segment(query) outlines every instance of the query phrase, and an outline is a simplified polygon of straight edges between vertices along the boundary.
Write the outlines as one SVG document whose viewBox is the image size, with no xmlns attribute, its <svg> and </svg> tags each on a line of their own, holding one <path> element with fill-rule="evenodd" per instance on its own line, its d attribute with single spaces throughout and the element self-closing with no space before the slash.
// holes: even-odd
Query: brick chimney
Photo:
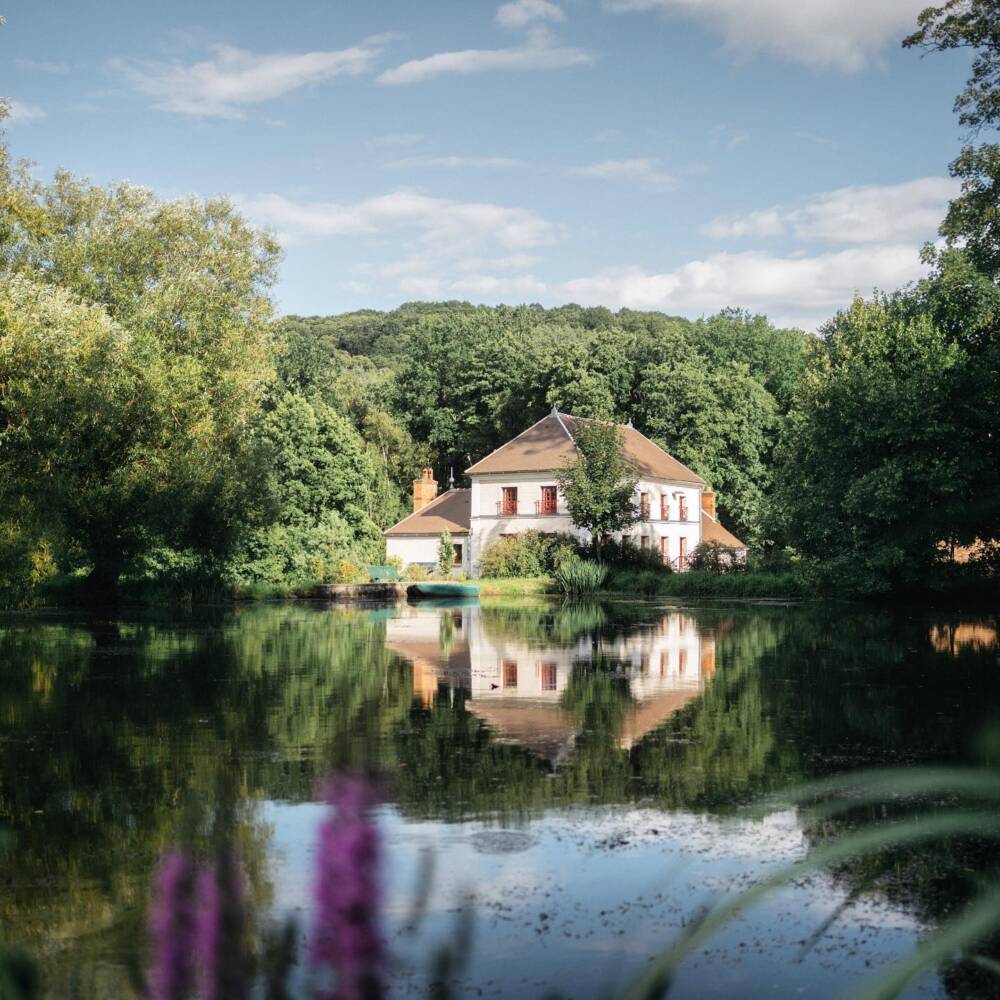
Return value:
<svg viewBox="0 0 1000 1000">
<path fill-rule="evenodd" d="M 436 498 L 438 489 L 438 485 L 433 476 L 433 470 L 425 467 L 422 471 L 422 478 L 413 481 L 413 511 L 417 512 Z"/>
<path fill-rule="evenodd" d="M 716 517 L 716 494 L 710 490 L 704 490 L 701 496 L 701 503 L 702 511 L 714 518 Z"/>
</svg>

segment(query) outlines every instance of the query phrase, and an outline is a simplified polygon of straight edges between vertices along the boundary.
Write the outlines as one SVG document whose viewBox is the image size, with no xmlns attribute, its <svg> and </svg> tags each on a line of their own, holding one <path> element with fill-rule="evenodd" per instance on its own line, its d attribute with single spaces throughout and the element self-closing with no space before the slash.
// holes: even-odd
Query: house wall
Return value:
<svg viewBox="0 0 1000 1000">
<path fill-rule="evenodd" d="M 386 550 L 387 558 L 399 557 L 405 566 L 411 563 L 427 564 L 437 566 L 439 535 L 429 535 L 393 536 L 386 537 Z M 452 542 L 463 546 L 462 572 L 468 575 L 470 571 L 470 562 L 469 541 L 467 536 L 452 533 Z"/>
<path fill-rule="evenodd" d="M 571 533 L 584 541 L 589 541 L 589 533 L 575 528 L 566 512 L 563 497 L 558 494 L 557 515 L 542 515 L 537 512 L 540 505 L 542 486 L 556 486 L 555 477 L 550 473 L 472 476 L 471 495 L 470 553 L 472 575 L 478 575 L 481 558 L 487 548 L 505 534 L 519 534 L 530 530 Z M 633 538 L 637 546 L 644 535 L 657 552 L 661 551 L 661 540 L 666 539 L 667 557 L 675 561 L 680 553 L 680 538 L 686 539 L 688 556 L 700 542 L 701 487 L 642 479 L 637 486 L 635 501 L 638 507 L 640 493 L 649 493 L 650 517 L 636 524 L 625 534 Z M 518 487 L 518 514 L 514 516 L 500 514 L 504 486 Z M 679 500 L 682 495 L 687 501 L 687 522 L 679 520 Z M 668 520 L 661 519 L 661 499 L 665 496 L 668 502 Z"/>
</svg>

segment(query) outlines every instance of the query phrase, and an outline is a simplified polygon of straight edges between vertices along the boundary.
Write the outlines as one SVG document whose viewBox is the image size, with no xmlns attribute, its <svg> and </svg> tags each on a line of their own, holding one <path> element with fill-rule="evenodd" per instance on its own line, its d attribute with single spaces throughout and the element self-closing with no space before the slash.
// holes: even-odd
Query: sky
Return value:
<svg viewBox="0 0 1000 1000">
<path fill-rule="evenodd" d="M 431 299 L 629 307 L 698 318 L 731 305 L 765 313 L 776 322 L 815 329 L 858 293 L 899 288 L 923 274 L 918 249 L 933 238 L 955 185 L 946 170 L 965 138 L 951 110 L 969 68 L 964 52 L 925 56 L 899 46 L 928 0 L 431 0 L 287 0 L 283 5 L 253 1 L 10 0 L 0 10 L 0 93 L 13 103 L 6 138 L 14 155 L 30 159 L 43 179 L 62 166 L 99 184 L 128 180 L 167 198 L 226 195 L 254 222 L 274 230 L 284 249 L 275 298 L 282 313 L 324 314 Z"/>
</svg>

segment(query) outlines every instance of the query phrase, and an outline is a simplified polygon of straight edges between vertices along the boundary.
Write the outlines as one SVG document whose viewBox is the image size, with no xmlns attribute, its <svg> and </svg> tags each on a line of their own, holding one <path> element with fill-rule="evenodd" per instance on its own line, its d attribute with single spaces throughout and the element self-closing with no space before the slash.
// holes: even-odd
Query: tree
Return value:
<svg viewBox="0 0 1000 1000">
<path fill-rule="evenodd" d="M 623 431 L 616 425 L 592 420 L 578 420 L 574 435 L 577 455 L 557 475 L 557 483 L 565 499 L 573 524 L 589 531 L 598 553 L 603 540 L 613 533 L 625 530 L 639 518 L 639 511 L 633 501 L 638 478 L 625 460 Z"/>
<path fill-rule="evenodd" d="M 750 374 L 747 366 L 730 362 L 714 370 L 696 354 L 685 361 L 655 365 L 642 372 L 637 391 L 636 422 L 650 437 L 719 490 L 721 515 L 744 537 L 758 540 L 763 530 L 763 511 L 771 480 L 771 457 L 777 434 L 777 406 L 771 394 Z"/>
<path fill-rule="evenodd" d="M 984 129 L 1000 125 L 1000 6 L 1000 0 L 948 0 L 942 6 L 926 8 L 918 17 L 919 28 L 902 42 L 905 47 L 918 47 L 928 51 L 944 51 L 961 48 L 975 50 L 971 74 L 964 89 L 956 98 L 954 108 L 962 125 L 975 135 Z M 978 269 L 992 277 L 1000 273 L 1000 144 L 985 143 L 978 146 L 966 145 L 951 166 L 952 175 L 962 180 L 962 193 L 951 202 L 940 231 L 951 245 L 962 245 Z"/>
<path fill-rule="evenodd" d="M 779 452 L 773 513 L 778 535 L 796 547 L 828 582 L 863 592 L 897 591 L 923 584 L 937 557 L 940 542 L 952 537 L 955 525 L 961 523 L 981 460 L 977 441 L 962 432 L 960 393 L 966 377 L 964 353 L 922 314 L 911 315 L 897 303 L 881 298 L 870 301 L 859 300 L 833 320 L 826 332 L 826 348 L 800 387 Z"/>
<path fill-rule="evenodd" d="M 454 548 L 451 535 L 447 528 L 441 532 L 438 545 L 437 562 L 437 566 L 439 574 L 446 577 L 450 576 L 455 560 Z"/>
<path fill-rule="evenodd" d="M 61 172 L 47 186 L 34 182 L 23 168 L 11 167 L 5 148 L 0 156 L 0 272 L 5 280 L 3 383 L 7 386 L 1 426 L 10 491 L 42 506 L 51 531 L 62 536 L 66 568 L 90 564 L 95 587 L 112 588 L 133 553 L 156 544 L 190 548 L 215 558 L 232 549 L 253 517 L 259 478 L 251 426 L 273 374 L 270 288 L 279 250 L 273 239 L 249 227 L 225 200 L 161 202 L 148 190 L 123 184 L 101 189 Z M 54 488 L 41 497 L 41 486 L 51 477 Z"/>
<path fill-rule="evenodd" d="M 370 512 L 370 499 L 377 494 L 377 472 L 361 439 L 348 420 L 319 399 L 310 400 L 288 393 L 259 422 L 259 435 L 265 450 L 270 492 L 276 511 L 270 523 L 251 534 L 233 568 L 238 579 L 280 584 L 332 578 L 340 559 L 366 563 L 382 558 L 382 535 Z"/>
</svg>

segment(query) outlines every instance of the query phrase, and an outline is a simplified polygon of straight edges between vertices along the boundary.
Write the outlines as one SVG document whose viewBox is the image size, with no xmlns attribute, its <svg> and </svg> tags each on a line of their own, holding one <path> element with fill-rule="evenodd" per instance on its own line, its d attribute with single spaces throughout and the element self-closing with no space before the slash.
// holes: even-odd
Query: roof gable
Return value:
<svg viewBox="0 0 1000 1000">
<path fill-rule="evenodd" d="M 576 450 L 573 438 L 579 419 L 573 416 L 554 411 L 466 470 L 468 476 L 504 473 L 552 471 L 563 467 L 575 456 Z M 704 480 L 633 427 L 618 425 L 623 432 L 625 456 L 640 477 L 705 486 Z"/>
<path fill-rule="evenodd" d="M 439 535 L 444 529 L 454 534 L 468 533 L 470 524 L 471 491 L 468 489 L 448 490 L 416 512 L 412 513 L 384 532 L 385 536 L 408 535 Z"/>
</svg>

